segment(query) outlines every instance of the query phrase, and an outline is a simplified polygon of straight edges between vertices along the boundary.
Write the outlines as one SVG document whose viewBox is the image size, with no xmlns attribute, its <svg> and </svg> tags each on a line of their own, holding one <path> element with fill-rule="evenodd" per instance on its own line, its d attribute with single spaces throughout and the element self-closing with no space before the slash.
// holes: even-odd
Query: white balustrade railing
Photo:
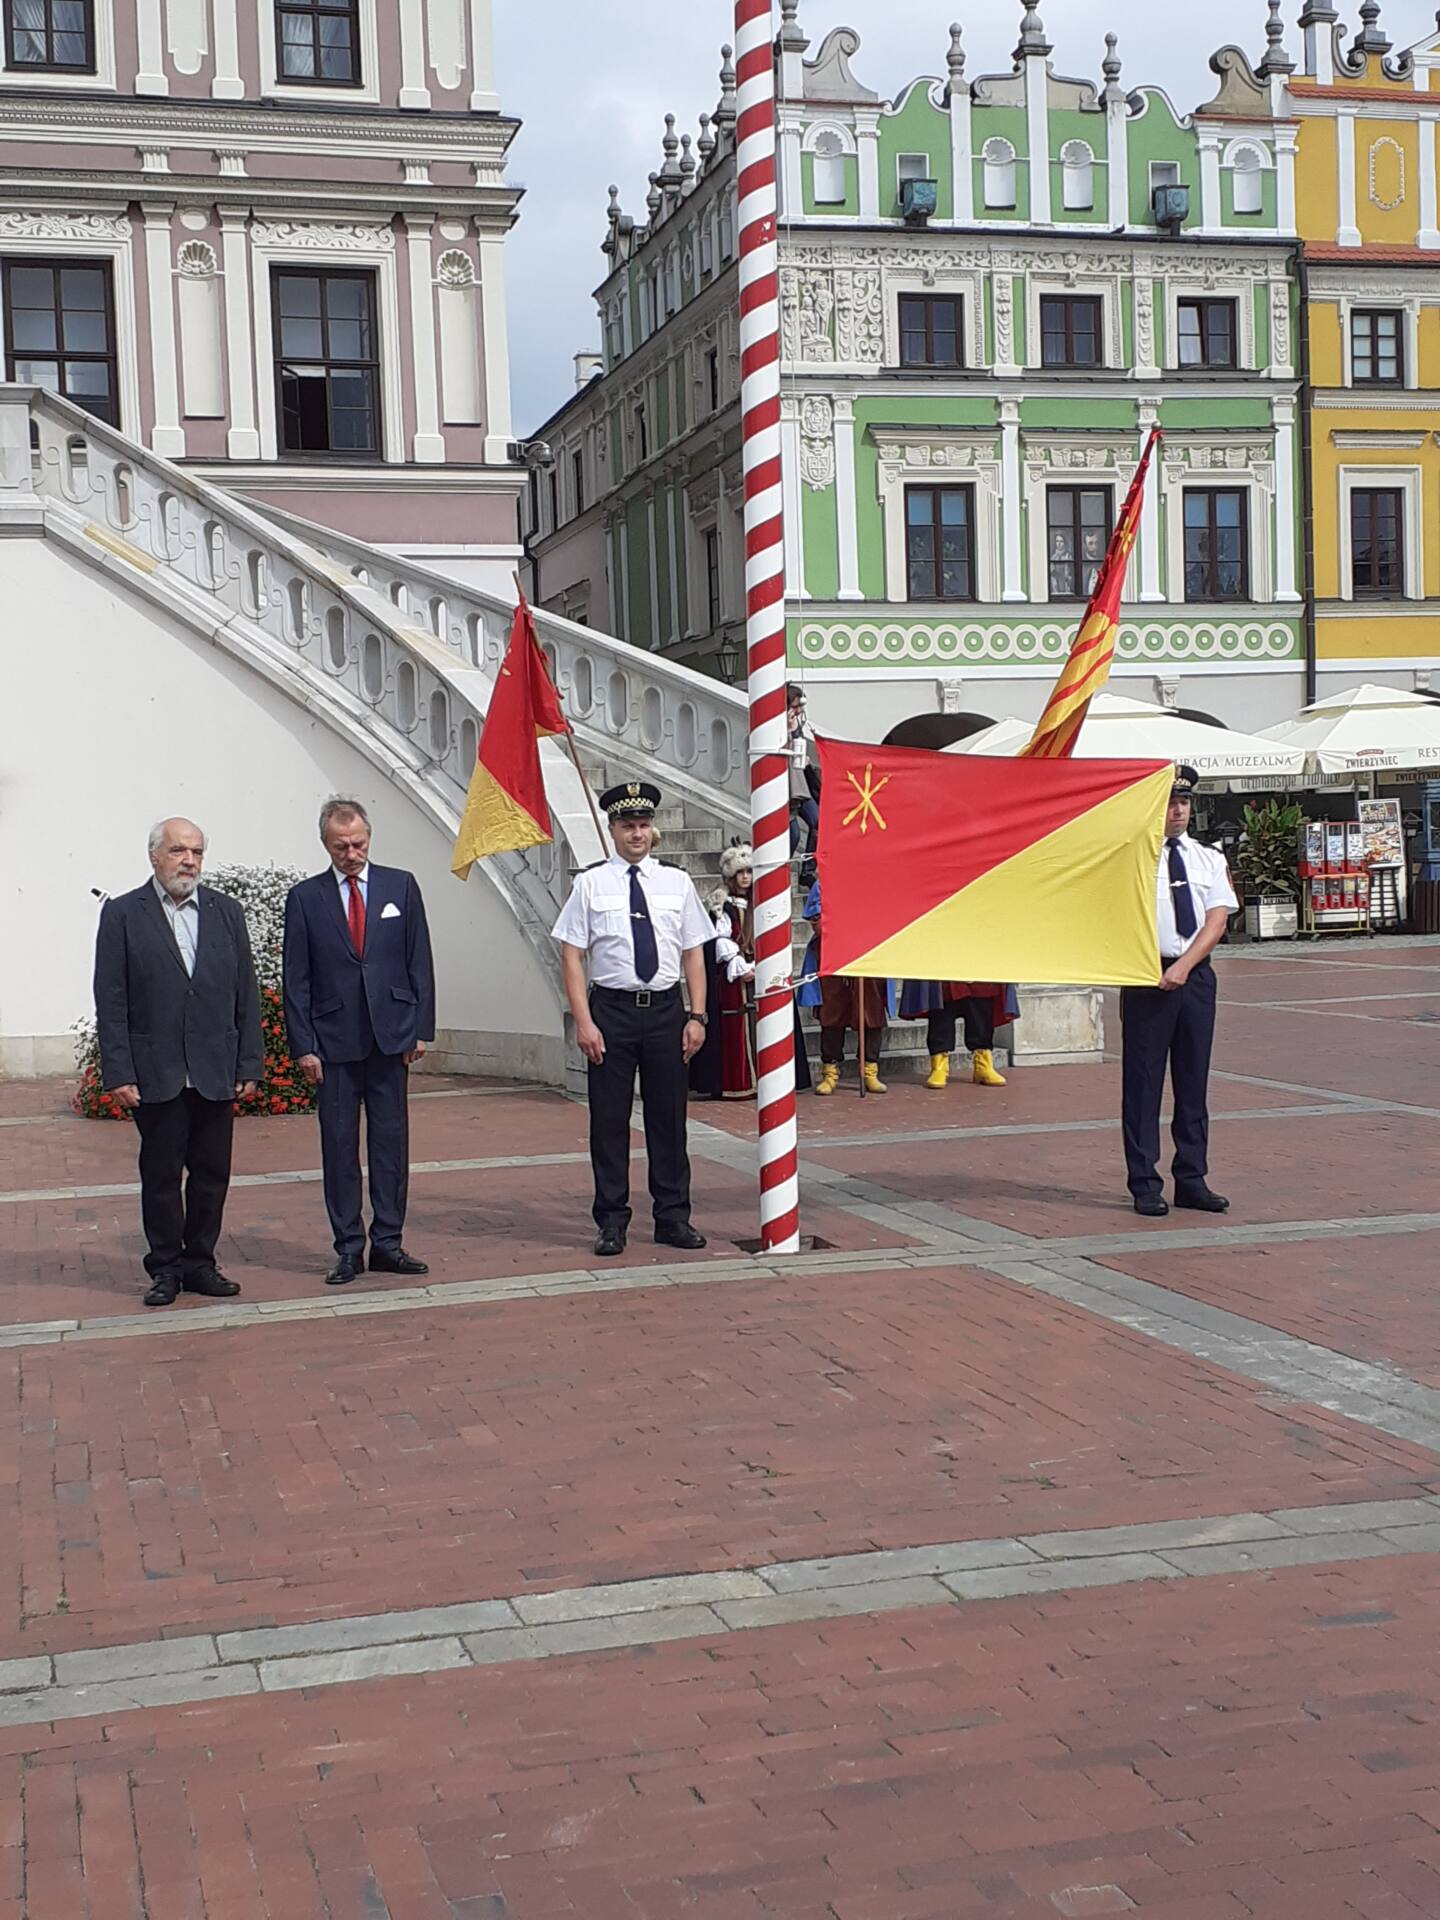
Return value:
<svg viewBox="0 0 1440 1920">
<path fill-rule="evenodd" d="M 155 455 L 56 396 L 31 387 L 0 385 L 0 525 L 43 521 L 46 532 L 108 566 L 130 566 L 134 590 L 204 629 L 349 739 L 447 833 L 458 827 L 498 657 L 499 635 L 485 628 L 488 613 L 437 579 L 436 597 L 454 596 L 456 610 L 412 606 L 402 574 L 339 564 L 250 504 Z M 546 782 L 556 826 L 556 843 L 485 862 L 485 876 L 502 891 L 558 990 L 558 964 L 548 931 L 573 871 L 601 851 L 579 777 L 556 743 L 542 742 Z"/>
<path fill-rule="evenodd" d="M 543 609 L 535 609 L 536 628 L 582 752 L 656 778 L 669 794 L 707 811 L 727 828 L 749 825 L 748 717 L 742 693 L 690 668 Z M 508 643 L 514 607 L 510 601 L 281 510 L 266 507 L 267 517 L 362 579 L 414 623 L 493 678 Z"/>
</svg>

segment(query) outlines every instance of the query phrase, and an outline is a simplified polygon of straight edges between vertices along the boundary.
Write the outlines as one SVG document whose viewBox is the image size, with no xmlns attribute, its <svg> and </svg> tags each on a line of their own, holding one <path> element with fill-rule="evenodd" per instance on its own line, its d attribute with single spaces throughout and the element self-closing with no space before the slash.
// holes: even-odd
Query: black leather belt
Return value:
<svg viewBox="0 0 1440 1920">
<path fill-rule="evenodd" d="M 605 998 L 642 1008 L 665 1005 L 673 1001 L 680 993 L 679 982 L 667 988 L 634 990 L 612 988 L 598 984 L 591 987 L 592 996 Z"/>
</svg>

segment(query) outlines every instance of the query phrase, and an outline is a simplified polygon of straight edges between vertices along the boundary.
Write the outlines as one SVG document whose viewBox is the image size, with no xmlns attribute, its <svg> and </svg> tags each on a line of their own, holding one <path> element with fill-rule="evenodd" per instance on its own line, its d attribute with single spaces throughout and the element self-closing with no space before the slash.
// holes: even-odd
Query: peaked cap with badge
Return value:
<svg viewBox="0 0 1440 1920">
<path fill-rule="evenodd" d="M 1192 799 L 1200 784 L 1200 775 L 1196 769 L 1186 764 L 1177 764 L 1171 792 L 1171 799 Z"/>
<path fill-rule="evenodd" d="M 600 810 L 611 820 L 628 819 L 651 820 L 661 803 L 661 791 L 651 783 L 643 781 L 630 781 L 615 785 L 601 795 L 599 801 Z"/>
</svg>

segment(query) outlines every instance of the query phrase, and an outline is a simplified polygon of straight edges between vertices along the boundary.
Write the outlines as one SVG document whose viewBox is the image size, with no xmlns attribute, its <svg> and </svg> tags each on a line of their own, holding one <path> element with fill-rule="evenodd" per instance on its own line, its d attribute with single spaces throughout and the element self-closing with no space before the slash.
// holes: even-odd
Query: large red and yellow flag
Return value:
<svg viewBox="0 0 1440 1920">
<path fill-rule="evenodd" d="M 1156 927 L 1155 887 L 1173 764 L 1110 760 L 1019 761 L 820 740 L 822 791 L 819 843 L 823 967 L 827 974 L 886 978 L 996 980 L 1019 984 L 1154 985 L 1161 973 Z"/>
<path fill-rule="evenodd" d="M 1021 751 L 1021 757 L 1062 758 L 1071 754 L 1092 697 L 1104 686 L 1111 669 L 1118 632 L 1120 600 L 1143 506 L 1144 490 L 1154 447 L 1161 434 L 1157 427 L 1149 435 L 1103 561 L 1081 627 L 1031 740 Z"/>
<path fill-rule="evenodd" d="M 509 645 L 486 713 L 464 813 L 452 856 L 452 871 L 464 880 L 476 859 L 552 841 L 553 834 L 539 755 L 539 740 L 570 731 L 536 635 L 531 611 L 522 593 L 515 615 Z"/>
</svg>

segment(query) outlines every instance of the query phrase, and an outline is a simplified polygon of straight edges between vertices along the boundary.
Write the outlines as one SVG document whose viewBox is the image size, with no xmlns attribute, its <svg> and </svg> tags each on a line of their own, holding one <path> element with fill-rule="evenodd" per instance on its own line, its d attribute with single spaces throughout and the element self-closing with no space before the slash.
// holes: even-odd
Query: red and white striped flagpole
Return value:
<svg viewBox="0 0 1440 1920">
<path fill-rule="evenodd" d="M 789 825 L 780 400 L 776 88 L 772 0 L 736 0 L 737 147 L 741 372 L 756 989 L 761 1243 L 768 1253 L 799 1250 L 799 1202 L 796 1122 Z"/>
</svg>

